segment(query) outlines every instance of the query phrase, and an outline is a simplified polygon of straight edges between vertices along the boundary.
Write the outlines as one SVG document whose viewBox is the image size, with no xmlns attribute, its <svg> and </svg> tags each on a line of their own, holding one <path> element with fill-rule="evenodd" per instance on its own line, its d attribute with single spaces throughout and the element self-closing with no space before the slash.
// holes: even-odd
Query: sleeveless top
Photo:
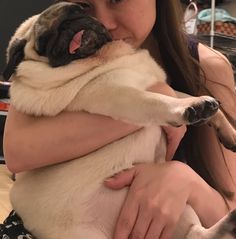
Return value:
<svg viewBox="0 0 236 239">
<path fill-rule="evenodd" d="M 179 145 L 173 158 L 174 159 L 179 161 L 186 162 L 185 156 L 186 142 L 188 139 L 188 133 L 186 133 Z M 199 42 L 196 40 L 190 37 L 188 39 L 188 46 L 189 52 L 192 57 L 199 62 L 199 55 L 198 48 Z M 187 83 L 183 80 L 185 79 L 178 79 L 178 82 L 175 82 L 177 83 L 172 82 L 171 85 L 174 89 L 185 93 L 189 93 L 188 86 L 187 88 Z M 178 85 L 176 84 L 178 83 Z"/>
<path fill-rule="evenodd" d="M 198 46 L 199 42 L 195 39 L 193 37 L 189 36 L 187 39 L 188 49 L 190 54 L 193 58 L 199 62 L 199 57 Z M 190 92 L 189 88 L 188 87 L 187 82 L 182 78 L 178 78 L 178 80 L 176 81 L 170 80 L 169 83 L 170 86 L 177 91 L 178 91 L 189 94 Z"/>
<path fill-rule="evenodd" d="M 196 59 L 198 62 L 199 60 L 199 55 L 198 48 L 199 42 L 193 38 L 191 37 L 189 37 L 188 40 L 188 48 L 190 53 L 192 57 Z"/>
</svg>

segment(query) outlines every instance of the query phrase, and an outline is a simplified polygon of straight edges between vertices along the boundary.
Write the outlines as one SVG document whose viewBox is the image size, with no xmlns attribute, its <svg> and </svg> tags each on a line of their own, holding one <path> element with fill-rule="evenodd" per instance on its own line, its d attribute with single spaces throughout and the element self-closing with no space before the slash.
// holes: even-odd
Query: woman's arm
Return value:
<svg viewBox="0 0 236 239">
<path fill-rule="evenodd" d="M 8 115 L 5 128 L 4 139 L 4 155 L 8 168 L 15 173 L 66 161 L 85 155 L 99 148 L 131 133 L 137 130 L 139 127 L 132 125 L 126 124 L 122 122 L 113 120 L 111 118 L 99 115 L 94 115 L 84 112 L 64 112 L 55 117 L 33 117 L 17 112 L 15 108 L 11 105 Z M 185 131 L 184 127 L 180 128 L 170 128 L 168 132 L 174 140 L 170 144 L 170 156 L 173 154 L 177 146 Z M 162 83 L 158 83 L 149 90 L 152 91 L 174 96 L 173 90 L 166 84 Z M 177 132 L 176 137 L 174 132 Z"/>
<path fill-rule="evenodd" d="M 199 47 L 200 63 L 205 75 L 206 81 L 206 86 L 215 98 L 217 98 L 221 103 L 221 107 L 229 114 L 232 119 L 236 120 L 236 102 L 235 85 L 232 68 L 227 59 L 219 53 L 212 50 L 200 44 Z M 198 128 L 198 139 L 202 142 L 196 142 L 200 147 L 202 153 L 208 161 L 207 162 L 209 166 L 217 177 L 216 179 L 219 184 L 229 191 L 236 193 L 236 153 L 229 151 L 220 144 L 213 129 L 207 125 L 204 125 Z M 224 204 L 220 203 L 222 199 L 218 192 L 207 186 L 202 182 L 199 181 L 199 185 L 203 187 L 199 187 L 199 191 L 195 190 L 190 200 L 196 210 L 206 225 L 210 225 L 224 212 L 225 208 Z M 218 208 L 211 208 L 203 201 L 212 201 L 212 206 L 215 199 L 218 203 Z M 231 209 L 236 208 L 236 202 L 235 198 L 231 200 L 227 200 Z M 213 195 L 210 200 L 209 195 Z M 201 197 L 197 196 L 200 192 Z"/>
<path fill-rule="evenodd" d="M 236 101 L 235 82 L 233 73 L 231 65 L 227 59 L 220 53 L 212 50 L 205 46 L 201 44 L 199 45 L 200 63 L 201 67 L 204 72 L 206 81 L 206 87 L 216 99 L 220 101 L 222 110 L 227 113 L 229 117 L 233 122 L 232 123 L 236 122 Z M 222 145 L 219 148 L 219 143 L 215 136 L 215 134 L 211 128 L 207 125 L 203 125 L 198 132 L 200 137 L 203 133 L 205 137 L 200 138 L 203 140 L 200 144 L 209 161 L 210 166 L 216 171 L 216 175 L 220 175 L 220 182 L 224 182 L 225 186 L 235 191 L 235 187 L 232 186 L 232 180 L 229 179 L 231 178 L 226 176 L 229 174 L 225 172 L 221 176 L 222 168 L 226 167 L 225 163 L 227 164 L 234 181 L 236 183 L 236 154 L 224 148 Z M 207 142 L 211 142 L 210 146 Z"/>
<path fill-rule="evenodd" d="M 221 53 L 199 43 L 199 51 L 200 65 L 205 77 L 205 83 L 206 87 L 216 99 L 220 101 L 222 107 L 230 116 L 232 118 L 236 121 L 236 101 L 235 82 L 232 67 L 230 63 L 225 56 L 224 57 Z"/>
<path fill-rule="evenodd" d="M 17 111 L 12 105 L 9 110 L 6 122 L 4 134 L 4 155 L 8 168 L 15 173 L 62 162 L 84 155 L 99 148 L 136 130 L 137 130 L 137 127 L 132 125 L 126 124 L 120 121 L 116 121 L 104 116 L 97 115 L 93 115 L 83 112 L 64 112 L 55 117 L 40 117 L 38 118 L 26 115 Z"/>
<path fill-rule="evenodd" d="M 193 189 L 188 199 L 188 203 L 192 206 L 199 217 L 204 226 L 209 227 L 213 225 L 229 212 L 228 208 L 221 194 L 213 188 L 206 183 L 200 176 L 196 174 L 195 177 L 196 179 L 193 185 Z M 234 200 L 227 200 L 231 210 L 235 208 L 236 208 L 236 201 Z M 227 179 L 228 176 L 226 170 L 224 175 Z M 224 168 L 221 173 L 221 177 L 223 174 Z M 229 187 L 226 189 L 230 189 Z M 217 166 L 220 167 L 220 165 Z M 234 191 L 235 193 L 235 188 Z"/>
</svg>

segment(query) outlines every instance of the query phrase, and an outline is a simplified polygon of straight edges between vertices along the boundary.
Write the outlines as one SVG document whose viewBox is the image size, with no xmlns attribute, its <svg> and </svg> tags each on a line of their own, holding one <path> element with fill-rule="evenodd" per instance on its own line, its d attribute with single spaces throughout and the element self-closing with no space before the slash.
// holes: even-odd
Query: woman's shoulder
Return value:
<svg viewBox="0 0 236 239">
<path fill-rule="evenodd" d="M 199 43 L 198 47 L 199 57 L 200 62 L 201 66 L 205 66 L 212 67 L 216 68 L 213 70 L 217 70 L 216 66 L 217 67 L 225 67 L 232 70 L 231 64 L 230 63 L 226 57 L 220 52 L 203 44 Z"/>
<path fill-rule="evenodd" d="M 230 88 L 235 86 L 234 85 L 234 81 L 233 72 L 231 64 L 228 60 L 223 54 L 218 51 L 200 43 L 198 47 L 200 65 L 202 70 L 203 70 L 204 74 L 208 79 L 219 83 L 228 85 Z"/>
<path fill-rule="evenodd" d="M 235 86 L 235 82 L 232 67 L 230 63 L 226 57 L 219 52 L 201 44 L 199 44 L 200 67 L 205 81 L 206 88 L 210 91 L 213 96 L 221 102 L 221 106 L 228 115 L 232 118 L 236 119 L 236 110 L 235 112 L 236 107 Z"/>
</svg>

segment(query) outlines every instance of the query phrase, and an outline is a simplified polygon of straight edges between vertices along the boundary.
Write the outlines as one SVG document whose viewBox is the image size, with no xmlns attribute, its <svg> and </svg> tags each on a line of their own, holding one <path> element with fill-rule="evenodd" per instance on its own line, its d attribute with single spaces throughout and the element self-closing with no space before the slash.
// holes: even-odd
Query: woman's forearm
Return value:
<svg viewBox="0 0 236 239">
<path fill-rule="evenodd" d="M 55 117 L 37 118 L 25 115 L 16 111 L 13 107 L 10 107 L 6 123 L 4 135 L 4 155 L 7 165 L 12 172 L 18 172 L 41 167 L 73 159 L 91 152 L 138 129 L 138 127 L 110 119 L 112 118 L 97 115 L 93 115 L 83 112 L 74 113 L 70 112 L 64 112 Z"/>
</svg>

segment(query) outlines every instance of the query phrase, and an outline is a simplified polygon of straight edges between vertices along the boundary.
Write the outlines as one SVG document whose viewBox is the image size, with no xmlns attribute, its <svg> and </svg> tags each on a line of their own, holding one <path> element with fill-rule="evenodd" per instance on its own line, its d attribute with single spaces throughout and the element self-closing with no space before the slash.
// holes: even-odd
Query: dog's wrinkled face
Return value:
<svg viewBox="0 0 236 239">
<path fill-rule="evenodd" d="M 67 64 L 75 59 L 84 58 L 93 54 L 106 43 L 112 39 L 104 26 L 95 19 L 87 15 L 82 6 L 82 5 L 65 2 L 60 2 L 50 7 L 41 14 L 35 24 L 34 31 L 35 29 L 35 46 L 37 53 L 41 56 L 46 56 L 49 60 L 51 66 L 55 67 Z"/>
<path fill-rule="evenodd" d="M 94 18 L 90 17 L 83 8 L 84 5 L 66 2 L 59 2 L 51 6 L 39 15 L 36 21 L 33 22 L 32 30 L 29 36 L 25 37 L 28 39 L 17 39 L 9 46 L 9 57 L 7 66 L 3 74 L 5 79 L 8 80 L 14 72 L 18 64 L 24 59 L 26 51 L 24 49 L 30 42 L 34 49 L 31 49 L 39 56 L 47 57 L 49 63 L 52 67 L 56 67 L 68 64 L 73 60 L 87 57 L 92 55 L 99 49 L 108 42 L 112 40 L 111 37 L 105 27 Z"/>
</svg>

